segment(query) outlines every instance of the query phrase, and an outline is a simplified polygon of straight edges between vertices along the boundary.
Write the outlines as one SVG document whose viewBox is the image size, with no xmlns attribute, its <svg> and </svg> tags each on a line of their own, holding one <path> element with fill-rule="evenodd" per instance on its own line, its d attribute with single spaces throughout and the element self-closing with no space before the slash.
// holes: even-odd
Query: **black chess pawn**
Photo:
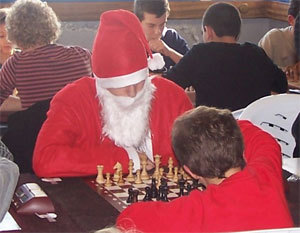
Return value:
<svg viewBox="0 0 300 233">
<path fill-rule="evenodd" d="M 188 183 L 186 189 L 187 191 L 187 195 L 189 195 L 189 194 L 193 189 L 194 185 L 193 187 L 190 183 Z"/>
<path fill-rule="evenodd" d="M 184 195 L 185 184 L 185 180 L 184 179 L 180 179 L 178 182 L 179 186 L 179 192 L 178 196 L 180 197 Z"/>
<path fill-rule="evenodd" d="M 197 179 L 193 179 L 192 182 L 193 182 L 191 187 L 192 189 L 193 190 L 198 188 L 199 184 Z"/>
<path fill-rule="evenodd" d="M 138 197 L 139 191 L 137 190 L 133 190 L 133 196 L 132 203 L 138 202 Z"/>
<path fill-rule="evenodd" d="M 167 197 L 168 193 L 168 186 L 167 185 L 163 185 L 162 188 L 162 194 L 160 199 L 165 202 L 166 202 L 170 201 L 168 199 L 168 195 Z"/>
<path fill-rule="evenodd" d="M 129 203 L 133 203 L 133 190 L 134 189 L 130 188 L 128 190 L 128 197 L 126 202 Z"/>
<path fill-rule="evenodd" d="M 157 198 L 158 192 L 156 185 L 156 181 L 155 178 L 152 178 L 152 181 L 150 190 L 151 194 L 151 198 Z"/>
<path fill-rule="evenodd" d="M 152 201 L 151 192 L 151 188 L 150 187 L 146 187 L 145 190 L 146 193 L 143 199 L 143 201 Z"/>
<path fill-rule="evenodd" d="M 163 197 L 163 187 L 164 186 L 160 185 L 158 191 L 158 193 L 156 199 L 158 201 L 162 199 Z"/>
</svg>

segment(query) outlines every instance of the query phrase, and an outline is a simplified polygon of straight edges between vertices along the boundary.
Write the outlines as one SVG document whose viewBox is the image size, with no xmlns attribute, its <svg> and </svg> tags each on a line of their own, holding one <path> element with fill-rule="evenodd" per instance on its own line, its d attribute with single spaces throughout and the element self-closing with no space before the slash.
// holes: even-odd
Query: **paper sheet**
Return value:
<svg viewBox="0 0 300 233">
<path fill-rule="evenodd" d="M 21 230 L 20 226 L 19 226 L 9 212 L 7 212 L 2 221 L 1 223 L 0 221 L 0 231 L 8 231 L 17 230 Z"/>
</svg>

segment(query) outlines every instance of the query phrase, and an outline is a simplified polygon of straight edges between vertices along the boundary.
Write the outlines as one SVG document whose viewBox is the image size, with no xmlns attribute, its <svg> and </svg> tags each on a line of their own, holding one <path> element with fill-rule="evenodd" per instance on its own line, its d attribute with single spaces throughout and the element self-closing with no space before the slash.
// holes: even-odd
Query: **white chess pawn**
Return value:
<svg viewBox="0 0 300 233">
<path fill-rule="evenodd" d="M 134 164 L 132 159 L 130 159 L 129 162 L 128 167 L 129 173 L 127 177 L 126 178 L 127 181 L 130 182 L 134 182 L 135 180 L 135 178 L 133 174 L 133 166 Z"/>
<path fill-rule="evenodd" d="M 117 183 L 119 185 L 123 185 L 125 183 L 123 178 L 123 174 L 122 170 L 120 170 L 119 175 L 119 179 Z"/>
<path fill-rule="evenodd" d="M 97 169 L 98 173 L 96 180 L 97 183 L 100 184 L 104 184 L 105 182 L 105 180 L 103 176 L 103 170 L 104 166 L 102 165 L 97 165 Z"/>
<path fill-rule="evenodd" d="M 141 184 L 142 183 L 140 170 L 139 168 L 136 172 L 136 176 L 135 183 L 137 184 Z"/>
<path fill-rule="evenodd" d="M 146 160 L 144 158 L 141 162 L 142 167 L 141 178 L 142 180 L 146 180 L 149 179 L 149 176 L 146 169 L 147 161 L 147 157 Z"/>
<path fill-rule="evenodd" d="M 176 183 L 177 181 L 178 183 L 178 167 L 175 167 L 174 170 L 174 175 L 172 181 Z"/>
<path fill-rule="evenodd" d="M 167 174 L 167 178 L 172 179 L 174 175 L 173 172 L 173 161 L 172 157 L 169 157 L 168 164 L 168 166 L 169 170 Z"/>
<path fill-rule="evenodd" d="M 110 179 L 110 173 L 106 173 L 106 179 L 105 186 L 108 187 L 112 185 L 112 183 Z"/>
<path fill-rule="evenodd" d="M 159 170 L 160 160 L 161 156 L 160 155 L 156 155 L 154 156 L 155 170 L 153 174 L 154 177 L 158 177 L 159 175 Z"/>
</svg>

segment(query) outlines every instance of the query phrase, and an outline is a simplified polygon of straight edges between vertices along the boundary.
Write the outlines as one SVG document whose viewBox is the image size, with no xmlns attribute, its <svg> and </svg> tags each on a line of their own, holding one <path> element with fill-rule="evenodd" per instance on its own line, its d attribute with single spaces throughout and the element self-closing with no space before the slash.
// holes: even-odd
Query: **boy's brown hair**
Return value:
<svg viewBox="0 0 300 233">
<path fill-rule="evenodd" d="M 245 165 L 245 161 L 243 157 L 244 146 L 243 139 L 239 126 L 229 110 L 212 108 L 214 107 L 200 106 L 187 112 L 178 118 L 174 123 L 172 133 L 172 144 L 174 152 L 181 165 L 185 165 L 195 174 L 207 178 L 225 178 L 225 172 L 231 168 L 241 167 L 242 169 Z"/>
</svg>

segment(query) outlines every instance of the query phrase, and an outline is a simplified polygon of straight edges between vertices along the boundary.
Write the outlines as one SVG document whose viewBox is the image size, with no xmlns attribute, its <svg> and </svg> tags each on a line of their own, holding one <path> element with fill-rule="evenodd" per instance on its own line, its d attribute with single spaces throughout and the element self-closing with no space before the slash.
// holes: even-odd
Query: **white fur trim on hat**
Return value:
<svg viewBox="0 0 300 233">
<path fill-rule="evenodd" d="M 152 58 L 148 58 L 148 65 L 149 69 L 153 71 L 162 69 L 165 65 L 164 59 L 163 58 L 161 54 L 159 53 L 154 53 L 153 55 L 152 53 Z"/>
<path fill-rule="evenodd" d="M 144 80 L 148 77 L 149 77 L 149 72 L 148 68 L 144 68 L 133 73 L 125 75 L 115 77 L 105 78 L 97 77 L 94 73 L 94 77 L 98 79 L 99 83 L 102 88 L 119 88 L 128 86 L 136 84 Z"/>
</svg>

